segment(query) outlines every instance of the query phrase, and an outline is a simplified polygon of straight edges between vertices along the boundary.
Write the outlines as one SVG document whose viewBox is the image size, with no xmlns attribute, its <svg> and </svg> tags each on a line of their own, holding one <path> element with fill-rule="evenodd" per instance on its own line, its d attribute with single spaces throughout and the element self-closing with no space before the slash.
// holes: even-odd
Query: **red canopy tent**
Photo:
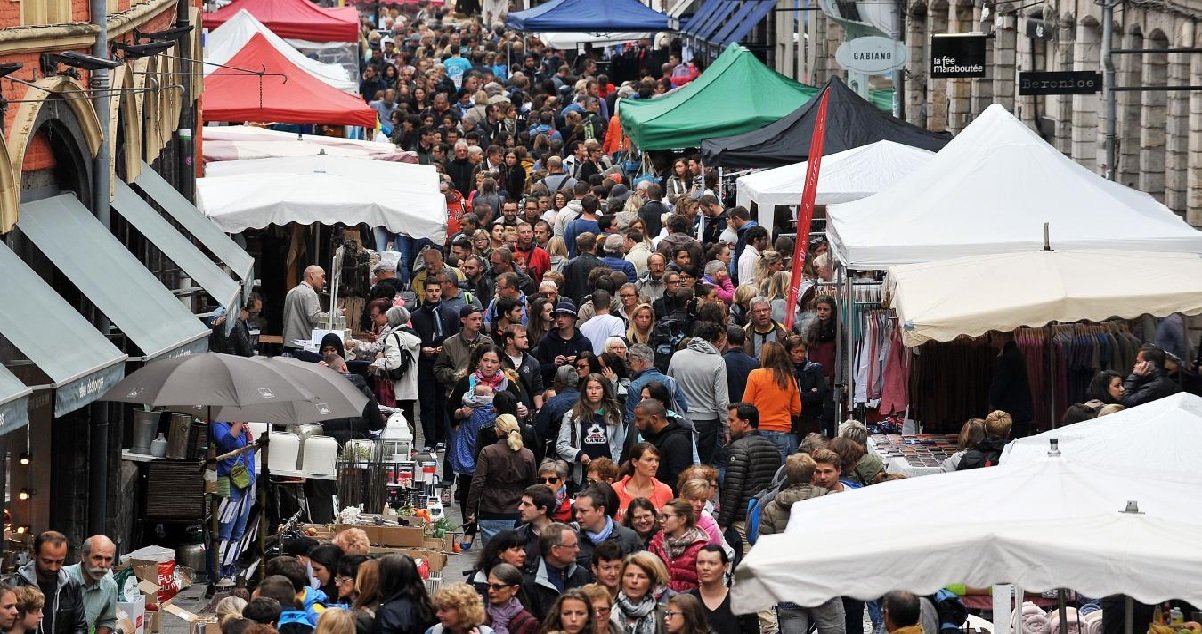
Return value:
<svg viewBox="0 0 1202 634">
<path fill-rule="evenodd" d="M 331 87 L 291 63 L 260 34 L 256 34 L 233 58 L 226 62 L 226 66 L 269 73 L 263 77 L 231 68 L 220 68 L 204 79 L 203 117 L 207 121 L 240 122 L 246 121 L 292 123 L 341 124 L 375 128 L 377 121 L 377 113 L 360 99 Z"/>
<path fill-rule="evenodd" d="M 234 0 L 232 3 L 214 12 L 203 14 L 204 28 L 213 29 L 223 24 L 237 14 L 239 10 L 245 9 L 277 35 L 283 38 L 299 39 L 314 42 L 357 42 L 359 37 L 359 12 L 353 7 L 322 8 L 306 0 Z"/>
</svg>

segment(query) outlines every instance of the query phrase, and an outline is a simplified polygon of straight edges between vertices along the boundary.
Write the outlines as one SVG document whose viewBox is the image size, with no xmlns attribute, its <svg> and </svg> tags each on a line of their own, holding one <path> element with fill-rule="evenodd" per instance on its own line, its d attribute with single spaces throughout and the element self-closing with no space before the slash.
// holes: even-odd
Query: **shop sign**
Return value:
<svg viewBox="0 0 1202 634">
<path fill-rule="evenodd" d="M 986 35 L 982 33 L 972 33 L 968 34 L 937 34 L 931 36 L 930 78 L 982 78 L 986 76 Z"/>
<path fill-rule="evenodd" d="M 1103 86 L 1102 74 L 1095 71 L 1074 71 L 1040 72 L 1019 72 L 1019 95 L 1052 95 L 1095 94 L 1101 91 Z"/>
<path fill-rule="evenodd" d="M 887 37 L 869 36 L 851 39 L 840 45 L 836 52 L 836 61 L 845 69 L 866 74 L 881 74 L 904 67 L 908 56 L 906 47 L 904 43 Z"/>
</svg>

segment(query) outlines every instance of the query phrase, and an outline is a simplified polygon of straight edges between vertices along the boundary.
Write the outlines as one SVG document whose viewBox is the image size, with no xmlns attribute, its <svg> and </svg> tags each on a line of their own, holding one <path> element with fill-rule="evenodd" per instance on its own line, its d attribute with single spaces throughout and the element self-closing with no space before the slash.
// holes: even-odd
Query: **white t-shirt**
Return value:
<svg viewBox="0 0 1202 634">
<path fill-rule="evenodd" d="M 594 354 L 599 355 L 604 352 L 605 341 L 610 337 L 622 337 L 625 333 L 625 323 L 620 317 L 610 314 L 596 315 L 579 326 L 581 333 L 590 340 Z"/>
</svg>

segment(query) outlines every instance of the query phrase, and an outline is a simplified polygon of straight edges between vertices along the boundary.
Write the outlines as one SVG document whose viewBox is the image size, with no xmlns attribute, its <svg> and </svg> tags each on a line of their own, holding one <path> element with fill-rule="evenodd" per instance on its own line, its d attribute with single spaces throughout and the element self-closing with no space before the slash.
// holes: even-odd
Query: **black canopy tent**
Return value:
<svg viewBox="0 0 1202 634">
<path fill-rule="evenodd" d="M 830 91 L 823 154 L 828 155 L 883 140 L 934 151 L 940 150 L 953 137 L 950 133 L 929 131 L 898 119 L 882 111 L 849 88 L 839 78 L 831 78 L 827 85 Z M 820 99 L 813 99 L 786 116 L 761 128 L 733 136 L 704 140 L 701 147 L 706 166 L 741 169 L 754 168 L 772 168 L 808 160 L 809 146 Z"/>
</svg>

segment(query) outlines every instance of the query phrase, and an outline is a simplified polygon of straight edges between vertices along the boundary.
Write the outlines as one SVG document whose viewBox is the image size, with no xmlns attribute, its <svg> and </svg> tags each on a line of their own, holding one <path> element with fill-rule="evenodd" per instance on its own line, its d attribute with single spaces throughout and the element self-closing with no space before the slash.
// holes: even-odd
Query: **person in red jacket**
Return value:
<svg viewBox="0 0 1202 634">
<path fill-rule="evenodd" d="M 699 585 L 695 564 L 698 552 L 707 544 L 709 539 L 706 533 L 697 527 L 692 505 L 686 501 L 679 499 L 674 499 L 662 507 L 660 517 L 662 530 L 653 537 L 648 549 L 663 560 L 668 569 L 669 575 L 668 587 L 675 592 L 684 592 L 696 589 Z"/>
</svg>

